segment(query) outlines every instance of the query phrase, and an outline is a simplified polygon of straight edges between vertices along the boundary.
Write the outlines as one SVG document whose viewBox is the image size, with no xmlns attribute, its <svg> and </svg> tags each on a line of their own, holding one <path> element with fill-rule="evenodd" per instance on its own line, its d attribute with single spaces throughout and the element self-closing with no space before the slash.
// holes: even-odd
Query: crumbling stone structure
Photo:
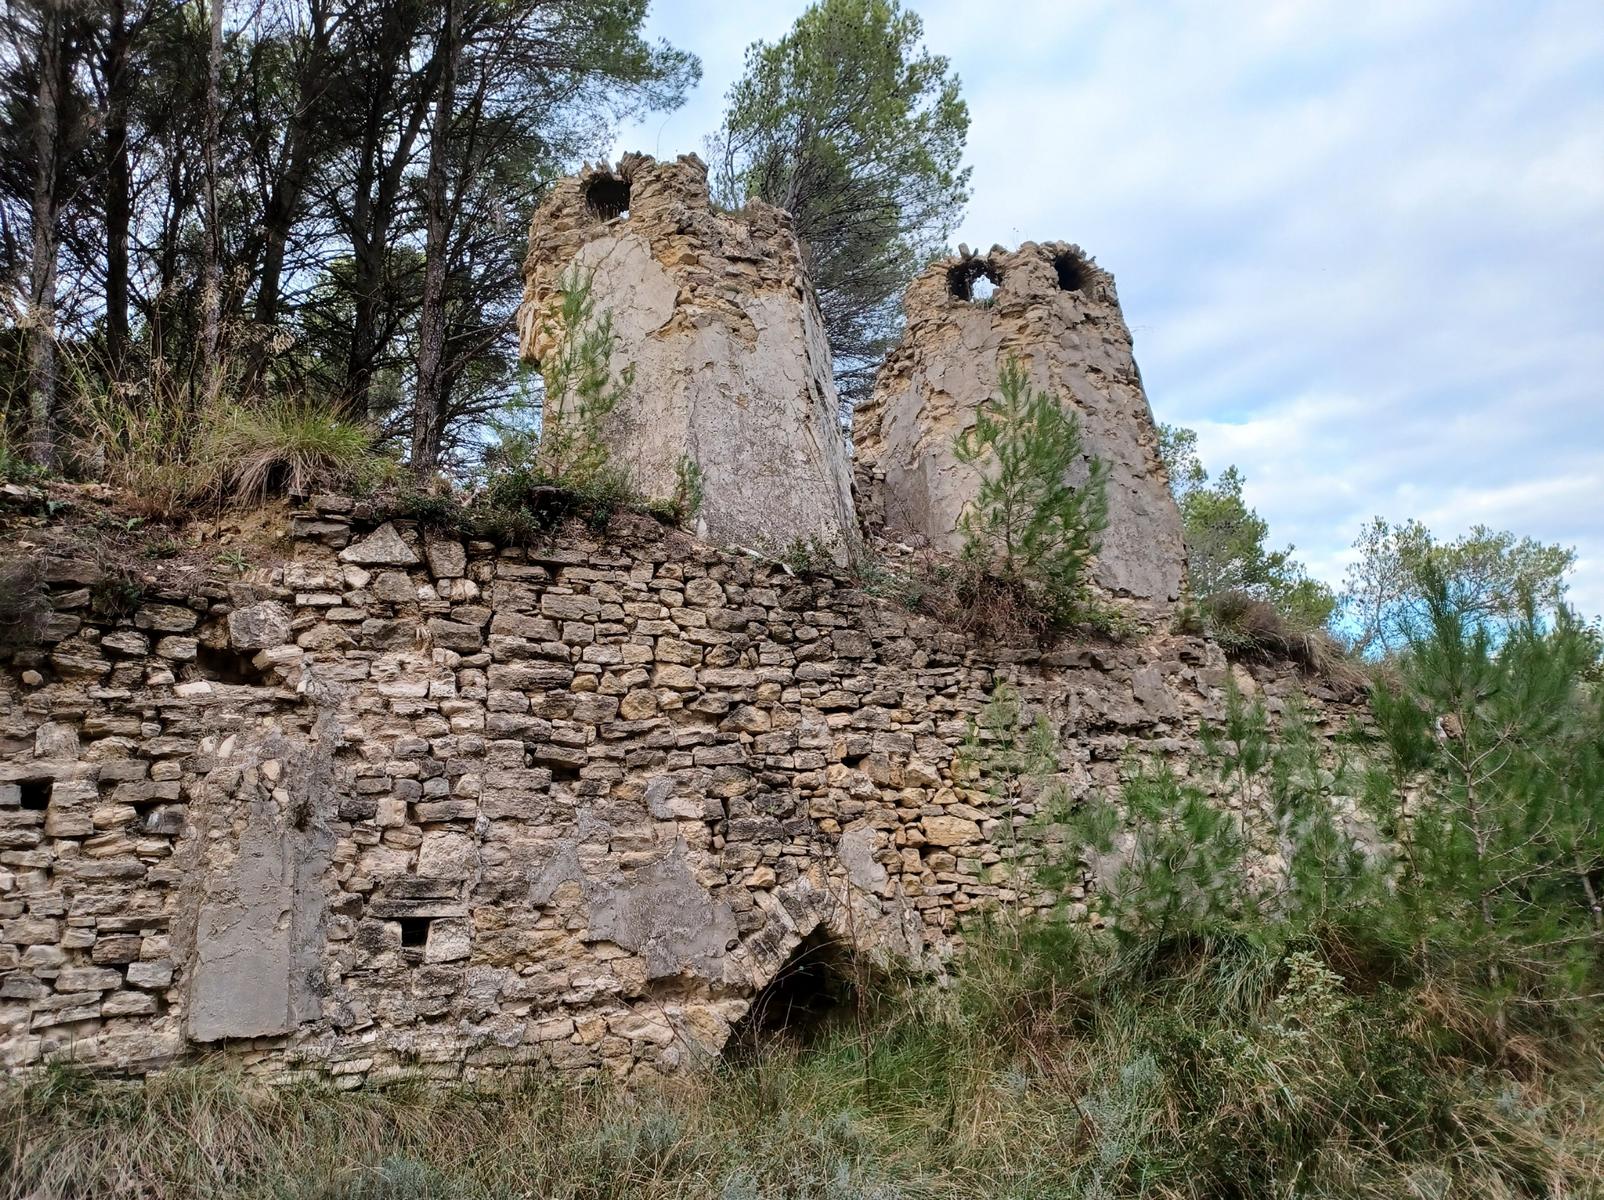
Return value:
<svg viewBox="0 0 1604 1200">
<path fill-rule="evenodd" d="M 997 375 L 1010 354 L 1026 366 L 1032 385 L 1050 390 L 1079 415 L 1087 452 L 1109 464 L 1109 519 L 1093 580 L 1109 593 L 1160 607 L 1178 599 L 1185 572 L 1180 520 L 1158 455 L 1156 430 L 1111 278 L 1075 245 L 1026 243 L 1010 254 L 998 246 L 982 257 L 967 251 L 935 263 L 916 279 L 905 294 L 906 330 L 877 375 L 873 396 L 855 412 L 853 432 L 860 504 L 867 526 L 897 537 L 913 537 L 948 552 L 960 550 L 959 518 L 978 490 L 980 475 L 953 455 L 954 437 L 973 424 L 977 407 L 997 395 Z"/>
<path fill-rule="evenodd" d="M 572 533 L 529 551 L 441 537 L 336 496 L 294 517 L 290 555 L 235 580 L 158 579 L 127 612 L 91 604 L 102 570 L 92 561 L 46 556 L 47 606 L 38 641 L 0 660 L 0 1064 L 12 1071 L 63 1058 L 136 1074 L 219 1048 L 265 1073 L 319 1072 L 351 1085 L 409 1074 L 455 1079 L 517 1063 L 629 1075 L 687 1068 L 710 1059 L 800 947 L 827 938 L 847 952 L 929 964 L 951 951 L 969 917 L 989 905 L 1044 906 L 1027 872 L 1038 829 L 1033 798 L 980 791 L 958 757 L 975 715 L 1005 678 L 1061 735 L 1061 782 L 1072 795 L 1116 786 L 1123 763 L 1140 754 L 1187 762 L 1202 716 L 1220 716 L 1228 671 L 1276 706 L 1303 687 L 1286 671 L 1232 668 L 1208 641 L 1164 632 L 1142 642 L 1052 650 L 987 648 L 828 576 L 807 578 L 646 525 L 599 542 Z M 1306 703 L 1336 729 L 1348 712 L 1316 686 Z"/>
<path fill-rule="evenodd" d="M 800 538 L 845 547 L 856 530 L 847 450 L 839 429 L 829 347 L 787 212 L 757 202 L 734 214 L 716 211 L 709 200 L 706 167 L 693 155 L 665 163 L 633 153 L 613 168 L 602 164 L 558 183 L 533 217 L 519 320 L 522 356 L 537 364 L 551 354 L 565 334 L 559 319 L 563 289 L 578 276 L 588 279 L 597 314 L 609 312 L 617 338 L 612 362 L 616 377 L 632 367 L 634 384 L 607 423 L 606 443 L 643 495 L 673 497 L 682 461 L 699 466 L 704 499 L 695 521 L 699 534 L 722 544 L 777 550 Z"/>
</svg>

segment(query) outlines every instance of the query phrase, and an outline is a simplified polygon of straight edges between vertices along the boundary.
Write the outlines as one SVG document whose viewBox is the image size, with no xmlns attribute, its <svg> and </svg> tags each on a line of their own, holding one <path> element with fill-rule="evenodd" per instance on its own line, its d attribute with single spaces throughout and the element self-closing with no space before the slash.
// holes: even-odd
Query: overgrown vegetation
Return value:
<svg viewBox="0 0 1604 1200">
<path fill-rule="evenodd" d="M 974 422 L 954 439 L 957 460 L 976 469 L 983 475 L 975 498 L 960 517 L 963 570 L 958 580 L 961 599 L 973 609 L 1011 607 L 1036 615 L 1042 628 L 1073 623 L 1090 605 L 1085 576 L 1107 522 L 1107 465 L 1084 452 L 1078 418 L 1064 409 L 1053 394 L 1030 386 L 1024 366 L 1011 355 L 1000 367 L 997 398 L 978 407 Z"/>
<path fill-rule="evenodd" d="M 646 0 L 521 0 L 469 7 L 400 0 L 288 0 L 270 5 L 134 0 L 110 4 L 20 2 L 0 14 L 0 142 L 8 169 L 0 174 L 0 271 L 11 287 L 0 345 L 0 410 L 38 465 L 61 465 L 59 436 L 73 433 L 83 392 L 115 391 L 137 408 L 139 384 L 159 369 L 192 381 L 208 401 L 224 396 L 247 406 L 288 393 L 320 397 L 331 417 L 367 425 L 386 443 L 418 449 L 417 471 L 465 465 L 483 423 L 518 386 L 513 312 L 519 300 L 527 218 L 551 181 L 608 145 L 620 121 L 677 107 L 700 73 L 695 57 L 643 35 Z M 94 365 L 87 389 L 71 367 L 85 358 Z"/>
<path fill-rule="evenodd" d="M 129 504 L 153 516 L 168 517 L 198 504 L 257 503 L 278 495 L 304 496 L 322 490 L 368 490 L 382 480 L 392 464 L 374 450 L 374 433 L 359 423 L 343 420 L 318 400 L 288 395 L 244 404 L 207 398 L 167 378 L 164 368 L 156 368 L 145 394 L 132 403 L 126 395 L 110 391 L 84 397 L 76 446 L 77 459 L 89 472 L 123 492 Z"/>
<path fill-rule="evenodd" d="M 1518 1041 L 1454 1011 L 1454 994 L 1425 994 L 1407 975 L 1372 980 L 1348 965 L 1370 951 L 1336 936 L 1275 944 L 1223 936 L 1155 941 L 1111 955 L 1066 929 L 997 927 L 967 955 L 953 991 L 881 1006 L 865 1042 L 844 1028 L 807 1050 L 772 1045 L 749 1065 L 629 1096 L 613 1086 L 563 1087 L 538 1079 L 429 1093 L 411 1086 L 349 1094 L 307 1084 L 276 1091 L 206 1068 L 155 1078 L 143 1091 L 59 1072 L 0 1100 L 5 1179 L 10 1194 L 417 1200 L 530 1196 L 550 1200 L 910 1200 L 1269 1197 L 1589 1197 L 1599 1175 L 1604 1134 L 1596 1102 L 1598 1066 L 1573 1057 L 1582 1044 L 1559 1018 Z"/>
<path fill-rule="evenodd" d="M 486 451 L 483 484 L 464 504 L 427 493 L 402 497 L 398 509 L 434 525 L 446 525 L 505 544 L 524 544 L 546 535 L 571 517 L 601 529 L 619 510 L 636 509 L 677 523 L 688 518 L 701 503 L 700 469 L 686 457 L 677 464 L 675 495 L 656 504 L 636 494 L 626 471 L 612 461 L 604 433 L 607 420 L 633 384 L 633 365 L 614 366 L 617 337 L 609 310 L 596 311 L 591 276 L 574 267 L 562 278 L 560 304 L 547 317 L 546 335 L 554 349 L 540 365 L 543 386 L 535 412 L 518 405 L 494 425 L 499 440 Z"/>
</svg>

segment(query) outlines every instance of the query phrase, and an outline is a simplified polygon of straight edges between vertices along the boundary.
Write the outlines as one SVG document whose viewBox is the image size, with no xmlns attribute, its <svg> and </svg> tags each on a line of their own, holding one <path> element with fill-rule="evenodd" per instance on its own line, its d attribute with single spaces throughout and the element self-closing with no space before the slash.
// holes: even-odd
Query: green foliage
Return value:
<svg viewBox="0 0 1604 1200">
<path fill-rule="evenodd" d="M 831 574 L 837 567 L 837 546 L 821 535 L 816 533 L 805 537 L 797 535 L 779 552 L 778 559 L 792 575 L 802 576 Z"/>
<path fill-rule="evenodd" d="M 240 548 L 230 548 L 219 553 L 215 559 L 216 564 L 235 575 L 243 575 L 251 566 L 250 560 Z"/>
<path fill-rule="evenodd" d="M 540 538 L 569 518 L 576 517 L 596 528 L 604 527 L 618 510 L 643 505 L 632 489 L 625 471 L 611 463 L 605 436 L 606 421 L 633 383 L 633 364 L 615 372 L 613 364 L 618 339 L 608 311 L 597 313 L 592 293 L 592 277 L 575 267 L 563 278 L 562 303 L 551 318 L 556 348 L 541 365 L 544 388 L 538 429 L 517 421 L 516 416 L 497 425 L 501 441 L 486 454 L 488 472 L 483 490 L 458 519 L 467 529 L 503 544 L 524 544 Z M 680 488 L 700 487 L 700 471 L 681 466 Z M 425 511 L 434 503 L 425 495 L 409 501 L 427 517 L 441 516 Z"/>
<path fill-rule="evenodd" d="M 1562 606 L 1546 626 L 1531 615 L 1495 636 L 1478 615 L 1466 613 L 1440 577 L 1425 598 L 1425 627 L 1412 635 L 1390 679 L 1384 676 L 1375 689 L 1375 754 L 1366 778 L 1364 801 L 1397 848 L 1397 895 L 1418 953 L 1427 956 L 1448 953 L 1475 962 L 1501 1013 L 1513 1006 L 1553 1003 L 1595 983 L 1604 951 L 1604 913 L 1599 904 L 1604 861 L 1604 701 L 1595 682 L 1600 659 L 1600 638 Z"/>
<path fill-rule="evenodd" d="M 584 490 L 612 472 L 604 432 L 605 421 L 632 387 L 634 368 L 631 363 L 615 374 L 612 363 L 617 342 L 610 311 L 596 312 L 592 289 L 593 277 L 575 266 L 561 279 L 562 303 L 551 319 L 557 348 L 540 364 L 544 390 L 539 439 L 531 462 L 518 461 L 527 458 L 527 449 L 518 445 L 516 438 L 503 441 L 502 460 L 514 469 L 526 466 L 545 481 Z"/>
<path fill-rule="evenodd" d="M 326 404 L 293 396 L 230 407 L 213 417 L 214 425 L 203 434 L 204 452 L 219 473 L 221 486 L 227 496 L 245 503 L 261 502 L 275 495 L 307 496 L 314 492 L 362 485 L 384 468 L 384 461 L 374 454 L 372 431 L 336 415 Z"/>
<path fill-rule="evenodd" d="M 954 776 L 1004 804 L 1008 810 L 1008 829 L 999 836 L 1010 854 L 1016 853 L 1014 815 L 1021 800 L 1028 799 L 1057 803 L 1059 795 L 1052 780 L 1058 769 L 1059 739 L 1044 713 L 1038 711 L 1025 721 L 1025 708 L 1017 689 L 1008 681 L 999 681 L 977 716 L 972 720 L 954 758 Z"/>
<path fill-rule="evenodd" d="M 1341 612 L 1358 653 L 1377 657 L 1399 650 L 1431 629 L 1431 596 L 1434 582 L 1440 582 L 1448 603 L 1469 622 L 1496 632 L 1522 622 L 1529 611 L 1551 615 L 1563 604 L 1567 588 L 1565 577 L 1575 565 L 1576 551 L 1480 526 L 1450 542 L 1441 542 L 1417 520 L 1394 526 L 1378 516 L 1367 525 L 1353 544 L 1357 557 L 1345 576 Z"/>
<path fill-rule="evenodd" d="M 686 524 L 698 514 L 705 498 L 702 468 L 690 456 L 682 454 L 676 465 L 676 486 L 671 505 L 677 524 Z"/>
<path fill-rule="evenodd" d="M 77 453 L 95 475 L 125 493 L 128 502 L 156 517 L 174 516 L 200 503 L 258 503 L 278 495 L 361 487 L 381 476 L 388 462 L 374 450 L 374 434 L 366 427 L 341 417 L 326 399 L 292 393 L 245 403 L 208 395 L 158 361 L 138 389 L 94 389 L 92 372 L 80 370 L 76 377 L 83 388 L 75 408 L 79 424 Z"/>
<path fill-rule="evenodd" d="M 50 472 L 29 460 L 22 440 L 14 435 L 5 417 L 5 408 L 0 404 L 0 483 L 10 483 L 24 485 L 36 483 L 49 477 Z"/>
<path fill-rule="evenodd" d="M 960 518 L 965 559 L 1006 582 L 1025 584 L 1036 591 L 1049 612 L 1068 619 L 1084 595 L 1084 572 L 1099 546 L 1098 535 L 1107 525 L 1106 464 L 1085 455 L 1077 416 L 1064 410 L 1049 392 L 1030 388 L 1023 365 L 1010 356 L 999 376 L 999 398 L 978 408 L 974 425 L 958 434 L 953 447 L 958 460 L 984 472 L 976 498 Z M 1077 471 L 1085 474 L 1079 486 L 1069 482 Z"/>
<path fill-rule="evenodd" d="M 550 483 L 544 474 L 520 468 L 497 471 L 465 513 L 466 526 L 473 534 L 506 545 L 525 545 L 542 539 L 568 519 L 579 519 L 596 531 L 604 528 L 619 511 L 636 506 L 637 500 L 621 472 L 603 468 L 579 477 L 578 483 Z"/>
<path fill-rule="evenodd" d="M 1294 628 L 1309 631 L 1323 628 L 1335 608 L 1335 597 L 1326 585 L 1309 577 L 1304 566 L 1293 557 L 1294 547 L 1273 551 L 1267 547 L 1268 525 L 1243 499 L 1243 478 L 1235 466 L 1226 468 L 1212 484 L 1197 454 L 1195 431 L 1164 424 L 1160 428 L 1160 452 L 1181 514 L 1188 559 L 1191 590 L 1211 617 L 1214 599 L 1236 593 L 1271 604 Z"/>
<path fill-rule="evenodd" d="M 894 0 L 821 0 L 807 9 L 779 41 L 749 46 L 744 76 L 730 89 L 722 129 L 709 141 L 716 195 L 731 208 L 756 198 L 791 211 L 819 301 L 845 405 L 866 393 L 874 369 L 900 327 L 899 294 L 917 270 L 944 247 L 968 197 L 969 170 L 961 166 L 969 118 L 947 59 L 922 49 L 923 23 Z"/>
<path fill-rule="evenodd" d="M 1223 724 L 1203 732 L 1206 768 L 1183 778 L 1167 765 L 1141 767 L 1115 797 L 1095 796 L 1057 815 L 1067 852 L 1049 860 L 1044 883 L 1067 889 L 1089 863 L 1098 887 L 1092 901 L 1121 939 L 1228 933 L 1288 940 L 1338 925 L 1408 960 L 1434 987 L 1447 982 L 1502 1028 L 1529 1023 L 1551 1008 L 1580 1004 L 1604 985 L 1604 910 L 1599 903 L 1604 871 L 1604 705 L 1598 688 L 1601 636 L 1562 607 L 1545 623 L 1532 616 L 1496 635 L 1462 610 L 1440 579 L 1426 597 L 1426 625 L 1374 685 L 1373 723 L 1335 760 L 1292 712 L 1273 729 L 1263 706 L 1230 693 Z"/>
<path fill-rule="evenodd" d="M 118 618 L 132 614 L 144 598 L 145 586 L 140 577 L 127 567 L 122 565 L 106 566 L 101 578 L 90 587 L 90 603 L 92 611 L 99 617 Z"/>
<path fill-rule="evenodd" d="M 1073 808 L 1062 804 L 1049 816 L 1063 839 L 1043 866 L 1043 883 L 1061 889 L 1076 882 L 1087 868 L 1096 888 L 1087 901 L 1121 941 L 1131 945 L 1152 937 L 1275 934 L 1282 940 L 1372 910 L 1384 888 L 1382 871 L 1366 856 L 1350 822 L 1341 819 L 1342 796 L 1355 788 L 1345 763 L 1322 763 L 1322 748 L 1298 713 L 1288 713 L 1274 730 L 1263 701 L 1248 702 L 1228 684 L 1224 720 L 1201 730 L 1202 768 L 1184 777 L 1169 763 L 1140 763 L 1127 777 L 1117 796 L 1093 793 Z M 1280 866 L 1262 869 L 1272 853 Z"/>
</svg>

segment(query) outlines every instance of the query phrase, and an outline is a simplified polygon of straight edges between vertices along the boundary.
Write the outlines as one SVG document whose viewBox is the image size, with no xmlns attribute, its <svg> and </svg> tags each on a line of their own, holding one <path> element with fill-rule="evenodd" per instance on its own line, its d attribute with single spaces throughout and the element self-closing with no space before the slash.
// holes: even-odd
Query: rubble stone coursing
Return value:
<svg viewBox="0 0 1604 1200">
<path fill-rule="evenodd" d="M 631 1076 L 706 1062 L 804 938 L 825 936 L 859 952 L 930 964 L 951 952 L 967 919 L 988 905 L 1042 906 L 1010 848 L 1032 845 L 1033 805 L 967 790 L 953 757 L 997 681 L 1007 679 L 1060 732 L 1062 779 L 1072 794 L 1111 786 L 1136 755 L 1191 756 L 1201 716 L 1219 714 L 1228 671 L 1279 706 L 1301 691 L 1297 680 L 1266 668 L 1230 668 L 1210 642 L 1162 633 L 1140 643 L 1040 651 L 987 649 L 828 577 L 806 578 L 657 529 L 602 544 L 571 535 L 529 552 L 427 535 L 404 523 L 379 523 L 358 503 L 331 496 L 295 517 L 292 557 L 231 582 L 150 590 L 130 613 L 107 617 L 90 606 L 98 568 L 62 558 L 45 561 L 52 605 L 40 644 L 11 653 L 0 682 L 0 1060 L 12 1071 L 61 1057 L 137 1074 L 213 1049 L 275 1077 L 315 1071 L 349 1086 L 406 1075 L 459 1079 L 516 1063 Z M 1310 703 L 1328 729 L 1347 714 L 1316 687 Z"/>
<path fill-rule="evenodd" d="M 523 358 L 538 363 L 552 354 L 564 332 L 559 320 L 563 289 L 578 275 L 588 278 L 596 314 L 610 313 L 616 340 L 612 364 L 616 379 L 632 367 L 634 380 L 605 429 L 613 461 L 627 468 L 634 487 L 647 497 L 672 498 L 682 459 L 699 465 L 704 498 L 696 517 L 698 533 L 719 543 L 780 550 L 799 538 L 845 547 L 856 532 L 848 451 L 839 429 L 829 347 L 787 212 L 754 201 L 738 213 L 720 213 L 710 204 L 706 167 L 693 155 L 662 163 L 643 155 L 627 155 L 616 168 L 599 165 L 557 183 L 532 220 L 519 325 Z"/>
<path fill-rule="evenodd" d="M 975 467 L 957 462 L 952 444 L 983 402 L 996 397 L 999 369 L 1012 354 L 1026 367 L 1032 385 L 1052 391 L 1079 415 L 1086 452 L 1109 464 L 1109 522 L 1094 571 L 1094 581 L 1109 592 L 1162 608 L 1179 597 L 1185 566 L 1180 521 L 1158 454 L 1156 430 L 1111 277 L 1072 244 L 1027 242 L 1011 254 L 996 246 L 985 256 L 961 254 L 937 262 L 916 278 L 905 295 L 906 329 L 877 375 L 872 397 L 855 412 L 853 429 L 859 502 L 868 526 L 898 537 L 913 537 L 943 551 L 960 550 L 959 516 L 976 494 L 981 477 Z M 968 297 L 981 278 L 995 283 L 995 295 L 978 303 Z"/>
</svg>

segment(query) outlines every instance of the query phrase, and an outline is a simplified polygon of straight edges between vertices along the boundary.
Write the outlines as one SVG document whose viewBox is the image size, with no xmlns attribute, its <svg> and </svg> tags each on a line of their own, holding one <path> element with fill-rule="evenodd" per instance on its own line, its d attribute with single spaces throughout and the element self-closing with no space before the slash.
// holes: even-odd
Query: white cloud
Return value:
<svg viewBox="0 0 1604 1200">
<path fill-rule="evenodd" d="M 1367 516 L 1418 517 L 1450 536 L 1479 521 L 1579 548 L 1574 594 L 1586 613 L 1604 612 L 1604 14 L 1597 0 L 1173 0 L 1137 5 L 1111 0 L 1020 0 L 999 17 L 967 0 L 910 0 L 926 19 L 928 44 L 953 59 L 971 106 L 975 198 L 955 239 L 975 245 L 1061 237 L 1078 242 L 1115 273 L 1157 416 L 1197 427 L 1208 464 L 1238 463 L 1277 540 L 1295 542 L 1316 572 L 1339 579 L 1349 543 Z M 646 124 L 623 142 L 668 153 L 701 148 L 750 39 L 778 35 L 802 7 L 688 0 L 658 6 L 656 31 L 702 55 L 708 72 L 699 96 L 682 113 Z"/>
</svg>

